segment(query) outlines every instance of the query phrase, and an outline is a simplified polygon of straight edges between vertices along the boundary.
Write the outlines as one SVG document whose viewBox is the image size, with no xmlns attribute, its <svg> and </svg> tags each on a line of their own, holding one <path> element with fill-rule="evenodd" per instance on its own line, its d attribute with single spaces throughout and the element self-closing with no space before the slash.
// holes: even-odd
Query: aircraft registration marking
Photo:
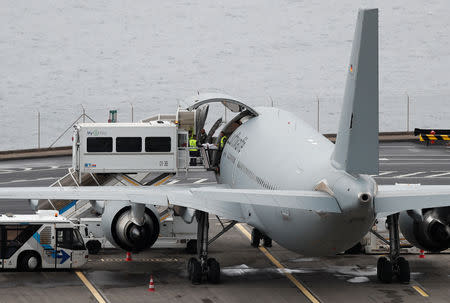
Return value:
<svg viewBox="0 0 450 303">
<path fill-rule="evenodd" d="M 285 267 L 264 247 L 259 246 L 259 249 L 276 267 L 280 269 L 289 280 L 313 303 L 320 303 L 320 302 L 309 290 L 290 273 L 287 272 Z M 251 240 L 251 236 L 249 232 L 241 225 L 243 224 L 236 224 L 235 226 L 250 240 Z"/>
</svg>

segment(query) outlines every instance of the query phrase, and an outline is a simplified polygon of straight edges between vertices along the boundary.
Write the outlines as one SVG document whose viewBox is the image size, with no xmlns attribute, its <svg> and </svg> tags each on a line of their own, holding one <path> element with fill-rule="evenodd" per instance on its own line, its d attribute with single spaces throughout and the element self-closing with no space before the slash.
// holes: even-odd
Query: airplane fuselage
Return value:
<svg viewBox="0 0 450 303">
<path fill-rule="evenodd" d="M 351 247 L 365 235 L 374 223 L 375 217 L 372 198 L 376 193 L 376 183 L 369 175 L 351 175 L 334 167 L 331 160 L 334 144 L 303 121 L 291 113 L 275 108 L 257 108 L 260 115 L 242 124 L 229 138 L 221 158 L 219 183 L 229 184 L 233 188 L 248 188 L 276 190 L 313 190 L 324 189 L 336 198 L 342 210 L 341 214 L 289 209 L 282 206 L 278 208 L 246 205 L 243 210 L 247 223 L 257 228 L 285 248 L 302 254 L 315 256 L 335 254 Z M 370 200 L 362 202 L 359 198 L 364 193 L 368 193 Z M 317 187 L 320 182 L 326 186 Z"/>
</svg>

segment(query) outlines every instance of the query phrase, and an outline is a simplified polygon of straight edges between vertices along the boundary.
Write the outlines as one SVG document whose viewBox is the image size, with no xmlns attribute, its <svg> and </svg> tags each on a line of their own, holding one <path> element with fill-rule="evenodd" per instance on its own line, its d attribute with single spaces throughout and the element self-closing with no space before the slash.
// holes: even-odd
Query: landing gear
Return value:
<svg viewBox="0 0 450 303">
<path fill-rule="evenodd" d="M 266 235 L 262 234 L 258 229 L 254 228 L 253 229 L 251 235 L 251 246 L 255 247 L 255 248 L 259 247 L 261 240 L 263 240 L 263 246 L 266 247 L 272 247 L 272 239 Z"/>
<path fill-rule="evenodd" d="M 398 280 L 403 283 L 409 283 L 410 279 L 410 269 L 408 261 L 404 258 L 400 256 L 400 250 L 399 229 L 398 225 L 399 215 L 398 213 L 387 217 L 387 221 L 388 225 L 390 241 L 389 242 L 389 260 L 385 257 L 379 257 L 377 264 L 377 276 L 380 281 L 386 283 L 391 283 L 394 275 L 397 276 Z"/>
<path fill-rule="evenodd" d="M 199 211 L 197 211 L 196 217 L 198 222 L 197 241 L 197 245 L 198 259 L 193 257 L 189 259 L 187 267 L 189 278 L 193 284 L 199 284 L 203 281 L 203 276 L 206 276 L 208 282 L 215 284 L 220 283 L 220 265 L 215 258 L 208 258 L 208 247 L 209 217 L 208 213 Z"/>
</svg>

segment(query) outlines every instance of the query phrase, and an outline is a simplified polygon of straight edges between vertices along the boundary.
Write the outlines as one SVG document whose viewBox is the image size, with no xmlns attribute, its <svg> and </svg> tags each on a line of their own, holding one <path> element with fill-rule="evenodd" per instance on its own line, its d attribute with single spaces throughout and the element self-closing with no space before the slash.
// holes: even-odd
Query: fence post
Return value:
<svg viewBox="0 0 450 303">
<path fill-rule="evenodd" d="M 37 130 L 38 135 L 37 133 L 38 137 L 38 150 L 40 147 L 40 113 L 38 110 L 37 115 L 37 125 L 38 131 Z"/>
<path fill-rule="evenodd" d="M 410 98 L 408 93 L 406 93 L 407 99 L 407 132 L 409 132 L 410 120 Z"/>
<path fill-rule="evenodd" d="M 317 130 L 319 133 L 320 129 L 320 100 L 318 96 L 317 97 Z"/>
<path fill-rule="evenodd" d="M 130 103 L 131 107 L 131 122 L 134 122 L 134 108 L 132 103 Z"/>
</svg>

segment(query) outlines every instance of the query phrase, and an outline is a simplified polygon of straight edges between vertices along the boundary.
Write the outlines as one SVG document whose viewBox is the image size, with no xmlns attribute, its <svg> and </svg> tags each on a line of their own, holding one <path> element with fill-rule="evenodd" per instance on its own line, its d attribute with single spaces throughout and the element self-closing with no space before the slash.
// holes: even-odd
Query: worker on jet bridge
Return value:
<svg viewBox="0 0 450 303">
<path fill-rule="evenodd" d="M 204 128 L 202 128 L 200 132 L 199 138 L 200 144 L 204 144 L 207 143 L 207 136 L 206 132 Z"/>
<path fill-rule="evenodd" d="M 224 146 L 226 143 L 228 138 L 227 137 L 223 131 L 221 131 L 220 134 L 221 140 L 220 138 L 219 149 L 222 150 L 223 150 Z"/>
<path fill-rule="evenodd" d="M 192 135 L 192 136 L 189 141 L 189 145 L 190 149 L 189 148 L 190 160 L 190 166 L 196 166 L 197 162 L 197 157 L 201 156 L 200 155 L 200 154 L 197 143 L 197 139 L 195 135 Z"/>
</svg>

